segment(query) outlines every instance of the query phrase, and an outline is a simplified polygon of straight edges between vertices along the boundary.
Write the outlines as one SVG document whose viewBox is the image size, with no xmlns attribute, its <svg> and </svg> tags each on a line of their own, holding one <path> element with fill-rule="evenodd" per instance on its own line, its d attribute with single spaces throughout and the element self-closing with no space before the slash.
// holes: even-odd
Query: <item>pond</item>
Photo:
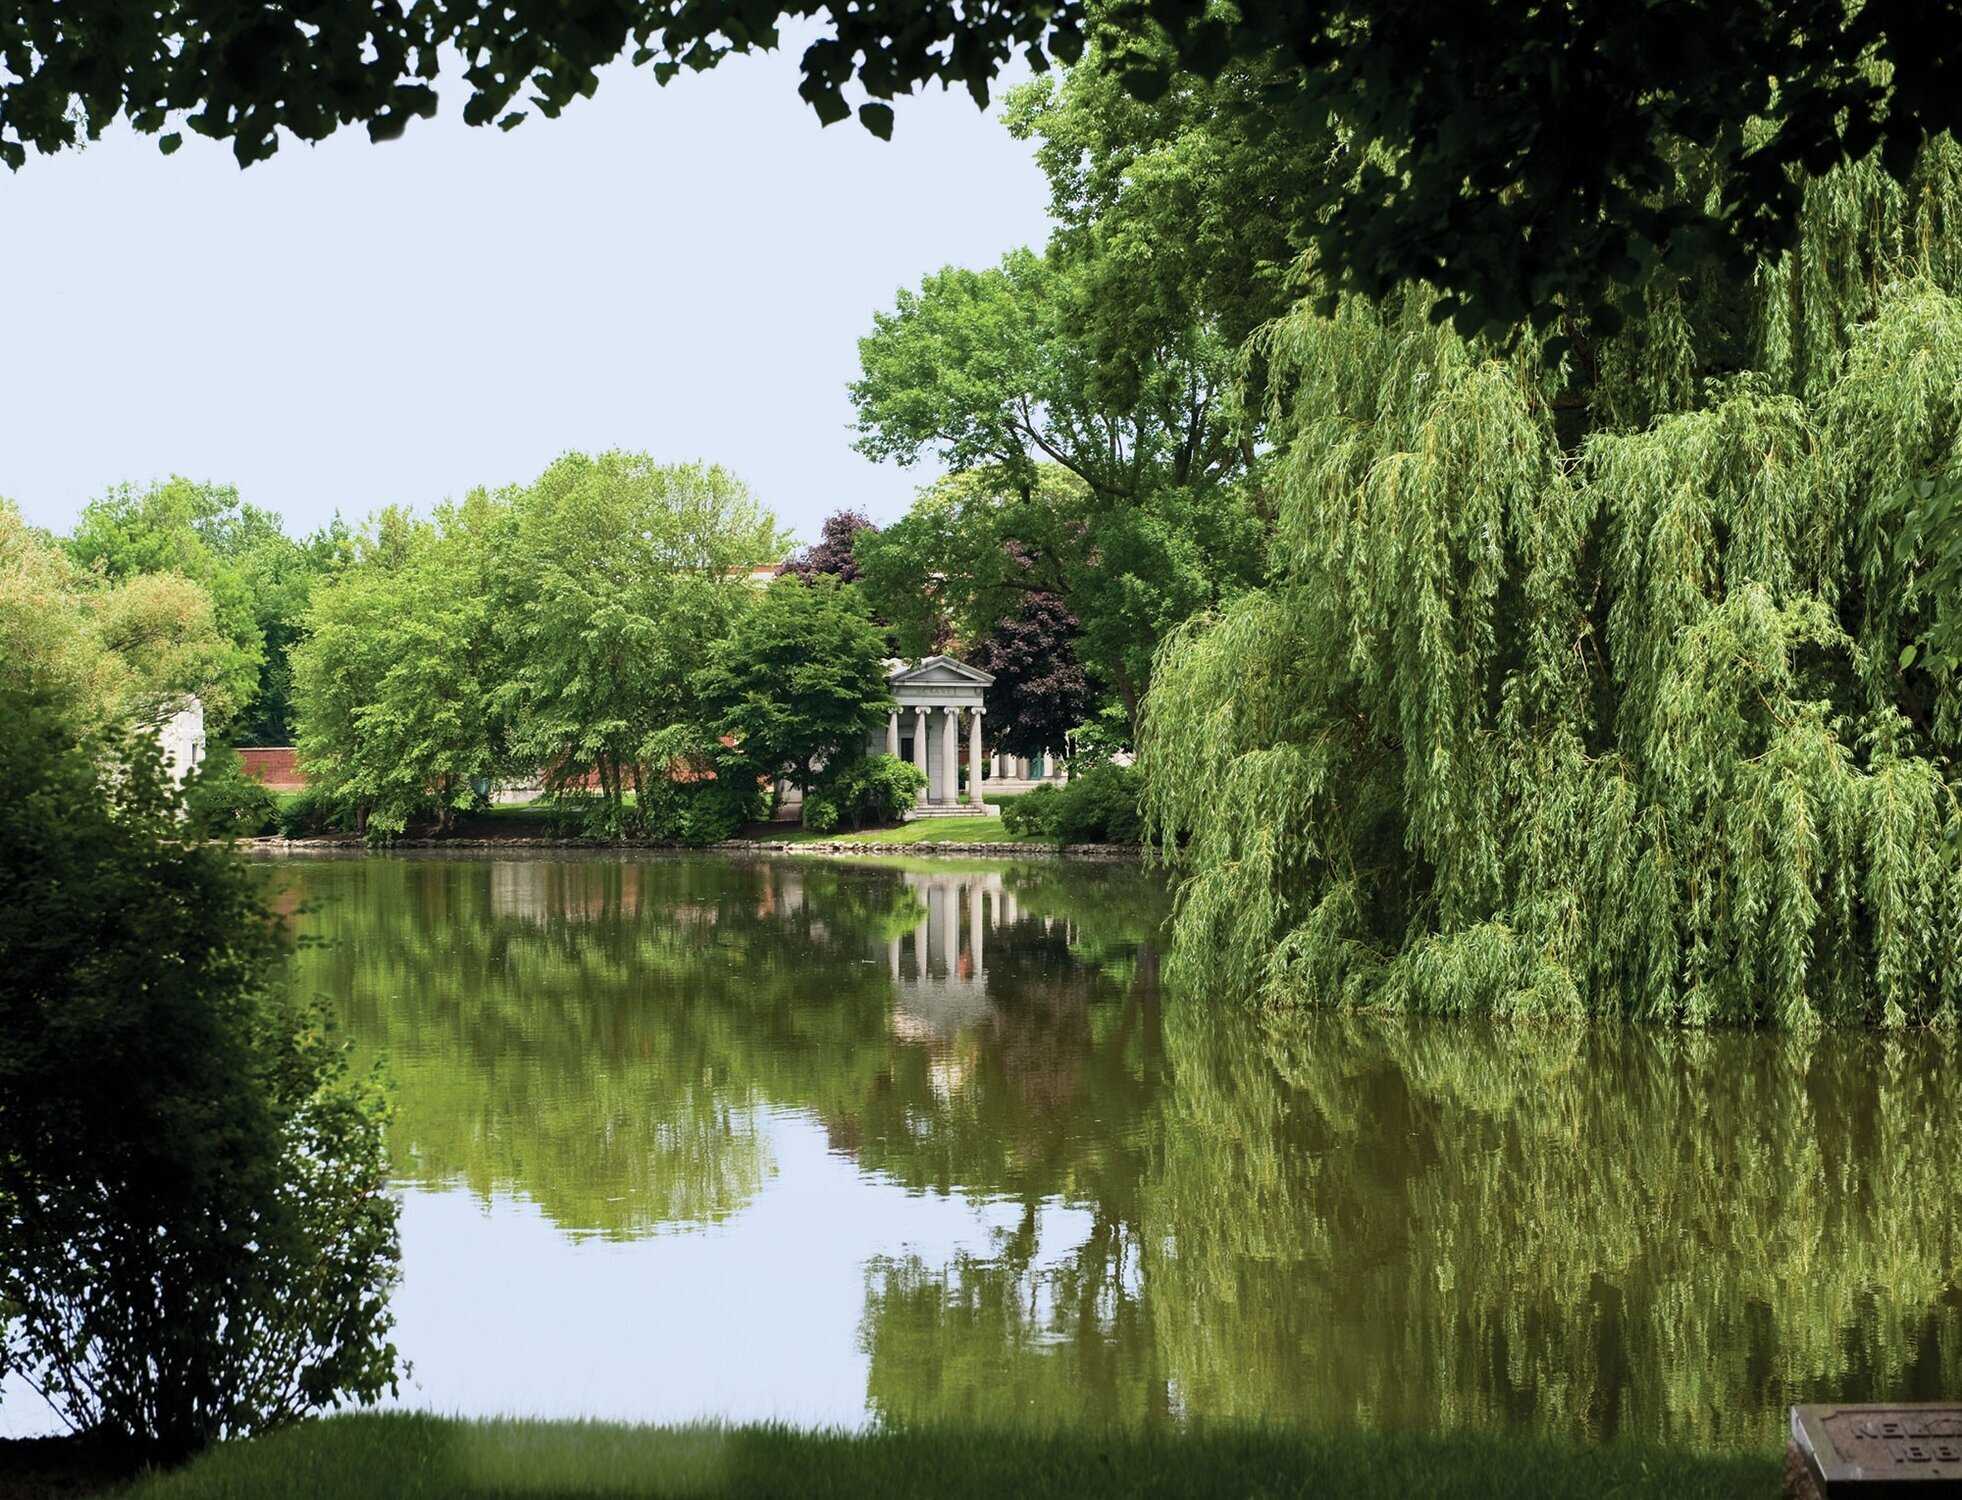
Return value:
<svg viewBox="0 0 1962 1500">
<path fill-rule="evenodd" d="M 1160 990 L 1162 887 L 1130 866 L 646 857 L 430 857 L 288 860 L 265 867 L 303 934 L 297 981 L 331 998 L 362 1065 L 384 1064 L 397 1091 L 390 1153 L 405 1201 L 396 1341 L 411 1366 L 401 1402 L 446 1412 L 670 1421 L 705 1416 L 828 1424 L 929 1420 L 1093 1424 L 1222 1418 L 1431 1430 L 1504 1429 L 1726 1449 L 1777 1442 L 1784 1404 L 1800 1399 L 1933 1398 L 1962 1391 L 1962 1092 L 1954 1049 L 1940 1037 L 1813 1039 L 1254 1015 Z M 21 1429 L 26 1402 L 8 1400 L 0 1424 Z"/>
</svg>

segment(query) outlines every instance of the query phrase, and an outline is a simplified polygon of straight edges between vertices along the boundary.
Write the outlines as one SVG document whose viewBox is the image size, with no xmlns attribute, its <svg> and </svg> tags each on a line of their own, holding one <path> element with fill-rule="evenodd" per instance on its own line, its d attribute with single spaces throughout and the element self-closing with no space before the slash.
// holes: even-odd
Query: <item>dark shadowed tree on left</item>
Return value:
<svg viewBox="0 0 1962 1500">
<path fill-rule="evenodd" d="M 10 810 L 0 829 L 0 1105 L 0 1366 L 26 1379 L 74 1430 L 114 1433 L 180 1456 L 221 1438 L 251 1433 L 348 1399 L 370 1401 L 396 1384 L 389 1301 L 399 1257 L 396 1202 L 388 1191 L 378 1085 L 350 1076 L 318 1003 L 285 979 L 285 936 L 257 878 L 232 851 L 188 832 L 153 739 L 78 730 L 76 715 L 33 691 L 0 686 L 0 795 Z"/>
</svg>

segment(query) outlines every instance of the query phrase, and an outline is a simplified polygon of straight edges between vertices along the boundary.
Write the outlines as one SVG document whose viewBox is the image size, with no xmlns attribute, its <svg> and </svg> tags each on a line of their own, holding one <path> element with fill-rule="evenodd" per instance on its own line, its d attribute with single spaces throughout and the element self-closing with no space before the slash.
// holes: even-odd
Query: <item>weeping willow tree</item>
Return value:
<svg viewBox="0 0 1962 1500">
<path fill-rule="evenodd" d="M 1564 354 L 1458 337 L 1421 288 L 1389 304 L 1347 303 L 1325 318 L 1303 306 L 1262 331 L 1255 352 L 1273 377 L 1272 427 L 1283 445 L 1271 586 L 1180 630 L 1162 649 L 1141 743 L 1150 834 L 1157 855 L 1183 873 L 1171 972 L 1185 983 L 1279 1003 L 1522 1016 L 1602 1014 L 1694 1024 L 1954 1023 L 1962 970 L 1962 828 L 1953 776 L 1962 709 L 1952 664 L 1916 647 L 1931 615 L 1926 558 L 1904 541 L 1902 491 L 1955 463 L 1962 410 L 1962 151 L 1944 137 L 1904 183 L 1859 164 L 1810 185 L 1799 246 L 1744 287 L 1656 273 L 1623 329 L 1591 342 L 1580 327 Z"/>
</svg>

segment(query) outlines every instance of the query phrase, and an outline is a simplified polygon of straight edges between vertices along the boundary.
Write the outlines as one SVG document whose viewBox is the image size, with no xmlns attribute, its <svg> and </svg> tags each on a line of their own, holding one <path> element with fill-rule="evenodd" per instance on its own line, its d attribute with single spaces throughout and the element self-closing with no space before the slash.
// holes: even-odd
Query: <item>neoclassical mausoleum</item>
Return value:
<svg viewBox="0 0 1962 1500">
<path fill-rule="evenodd" d="M 1060 779 L 1060 767 L 1047 758 L 1035 762 L 986 752 L 986 691 L 994 682 L 992 675 L 947 656 L 937 654 L 912 663 L 897 659 L 887 661 L 889 687 L 897 706 L 889 716 L 882 738 L 876 730 L 868 739 L 867 753 L 887 753 L 910 761 L 927 775 L 927 784 L 911 816 L 994 815 L 999 811 L 977 797 L 962 803 L 959 793 L 959 766 L 976 768 L 986 790 L 1023 791 L 1043 780 Z"/>
</svg>

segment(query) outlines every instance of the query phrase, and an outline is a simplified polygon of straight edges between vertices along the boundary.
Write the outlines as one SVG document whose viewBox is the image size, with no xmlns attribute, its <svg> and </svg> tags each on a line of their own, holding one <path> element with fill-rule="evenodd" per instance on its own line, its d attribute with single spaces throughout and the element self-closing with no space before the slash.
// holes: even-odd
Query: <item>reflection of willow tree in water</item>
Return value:
<svg viewBox="0 0 1962 1500">
<path fill-rule="evenodd" d="M 1530 1427 L 1605 1436 L 1623 1433 L 1720 1446 L 1763 1446 L 1793 1399 L 1933 1398 L 1962 1382 L 1962 1313 L 1955 1286 L 1962 1095 L 1946 1045 L 1557 1030 L 1543 1033 L 1297 1019 L 1264 1036 L 1246 1020 L 1178 1006 L 1166 1020 L 1174 1077 L 1146 1214 L 1173 1242 L 1144 1271 L 1161 1356 L 1186 1410 L 1207 1415 L 1422 1427 Z"/>
<path fill-rule="evenodd" d="M 522 1190 L 565 1229 L 631 1237 L 668 1224 L 713 1221 L 743 1206 L 770 1170 L 757 1110 L 786 1081 L 849 1087 L 836 1075 L 859 1064 L 867 1087 L 887 1025 L 884 979 L 862 961 L 869 935 L 911 915 L 902 890 L 815 869 L 794 872 L 703 861 L 366 861 L 306 869 L 303 889 L 322 910 L 310 925 L 332 941 L 303 953 L 299 982 L 335 996 L 361 1052 L 386 1054 L 399 1086 L 390 1146 L 398 1174 L 423 1186 L 465 1183 L 474 1191 Z"/>
</svg>

